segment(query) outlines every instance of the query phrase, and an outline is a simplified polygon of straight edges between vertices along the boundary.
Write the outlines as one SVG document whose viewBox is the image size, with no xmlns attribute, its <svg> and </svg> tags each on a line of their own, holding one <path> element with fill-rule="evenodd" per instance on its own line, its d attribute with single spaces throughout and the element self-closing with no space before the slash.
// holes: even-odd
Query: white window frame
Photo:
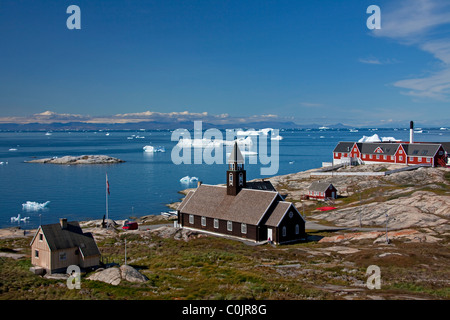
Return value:
<svg viewBox="0 0 450 320">
<path fill-rule="evenodd" d="M 206 217 L 203 217 L 202 215 L 201 220 L 201 225 L 205 227 L 206 225 Z"/>
<path fill-rule="evenodd" d="M 227 231 L 233 231 L 233 222 L 231 221 L 227 221 Z"/>
<path fill-rule="evenodd" d="M 233 186 L 233 174 L 231 173 L 229 173 L 229 185 L 232 186 Z"/>
<path fill-rule="evenodd" d="M 214 224 L 214 228 L 217 229 L 219 228 L 219 220 L 218 219 L 214 219 L 214 223 L 212 224 Z"/>
<path fill-rule="evenodd" d="M 243 234 L 247 234 L 247 225 L 245 223 L 241 223 L 241 233 Z"/>
<path fill-rule="evenodd" d="M 194 215 L 189 215 L 189 222 L 190 224 L 194 224 Z"/>
</svg>

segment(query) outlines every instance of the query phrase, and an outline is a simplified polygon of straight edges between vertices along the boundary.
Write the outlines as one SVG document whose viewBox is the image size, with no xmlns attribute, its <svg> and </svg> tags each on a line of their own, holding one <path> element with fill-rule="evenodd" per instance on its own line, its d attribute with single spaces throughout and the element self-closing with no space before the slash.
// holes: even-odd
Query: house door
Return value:
<svg viewBox="0 0 450 320">
<path fill-rule="evenodd" d="M 273 235 L 271 227 L 270 229 L 269 227 L 267 231 L 268 235 L 268 240 L 273 241 Z"/>
</svg>

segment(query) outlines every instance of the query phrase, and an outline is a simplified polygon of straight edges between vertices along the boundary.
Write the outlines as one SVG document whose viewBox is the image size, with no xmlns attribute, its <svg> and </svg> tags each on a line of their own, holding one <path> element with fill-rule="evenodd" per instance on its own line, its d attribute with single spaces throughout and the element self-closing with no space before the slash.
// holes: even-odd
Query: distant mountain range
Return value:
<svg viewBox="0 0 450 320">
<path fill-rule="evenodd" d="M 340 123 L 332 124 L 319 124 L 315 123 L 307 124 L 299 124 L 289 119 L 279 117 L 275 115 L 263 115 L 244 117 L 232 117 L 227 114 L 215 115 L 211 115 L 206 112 L 202 113 L 192 113 L 187 111 L 164 113 L 147 111 L 140 113 L 119 114 L 111 116 L 100 116 L 94 117 L 85 115 L 73 114 L 60 114 L 50 111 L 47 111 L 27 117 L 0 117 L 0 131 L 70 131 L 93 130 L 138 130 L 142 129 L 147 130 L 172 130 L 180 128 L 184 128 L 189 130 L 193 129 L 194 121 L 201 120 L 203 129 L 213 128 L 222 129 L 232 128 L 253 129 L 273 128 L 280 129 L 326 129 L 377 128 L 405 128 L 409 129 L 409 121 L 383 123 L 376 125 L 351 126 Z M 429 126 L 419 124 L 415 127 L 429 128 Z"/>
</svg>

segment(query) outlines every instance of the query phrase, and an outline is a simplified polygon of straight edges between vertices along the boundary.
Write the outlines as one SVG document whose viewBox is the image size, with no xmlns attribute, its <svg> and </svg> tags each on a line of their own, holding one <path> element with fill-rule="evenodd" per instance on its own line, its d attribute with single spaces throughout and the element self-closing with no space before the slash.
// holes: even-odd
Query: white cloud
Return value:
<svg viewBox="0 0 450 320">
<path fill-rule="evenodd" d="M 431 54 L 439 61 L 439 71 L 431 71 L 425 76 L 419 76 L 408 79 L 400 80 L 394 83 L 394 86 L 405 89 L 402 94 L 409 95 L 414 97 L 447 101 L 450 97 L 450 38 L 447 33 L 441 31 L 442 27 L 447 27 L 450 23 L 450 3 L 446 0 L 403 0 L 398 7 L 395 3 L 395 8 L 387 8 L 387 10 L 382 10 L 382 28 L 379 30 L 374 30 L 373 35 L 393 39 L 403 44 L 413 46 Z"/>
</svg>

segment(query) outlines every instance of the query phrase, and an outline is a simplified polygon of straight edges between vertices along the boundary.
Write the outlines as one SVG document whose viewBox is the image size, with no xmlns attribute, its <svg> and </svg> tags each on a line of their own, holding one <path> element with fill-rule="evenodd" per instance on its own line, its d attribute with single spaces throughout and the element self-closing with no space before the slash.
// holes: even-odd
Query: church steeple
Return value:
<svg viewBox="0 0 450 320">
<path fill-rule="evenodd" d="M 239 149 L 237 142 L 235 142 L 233 149 L 228 160 L 229 167 L 227 171 L 227 194 L 234 196 L 238 194 L 241 189 L 246 187 L 246 172 L 244 169 L 244 159 Z"/>
</svg>

